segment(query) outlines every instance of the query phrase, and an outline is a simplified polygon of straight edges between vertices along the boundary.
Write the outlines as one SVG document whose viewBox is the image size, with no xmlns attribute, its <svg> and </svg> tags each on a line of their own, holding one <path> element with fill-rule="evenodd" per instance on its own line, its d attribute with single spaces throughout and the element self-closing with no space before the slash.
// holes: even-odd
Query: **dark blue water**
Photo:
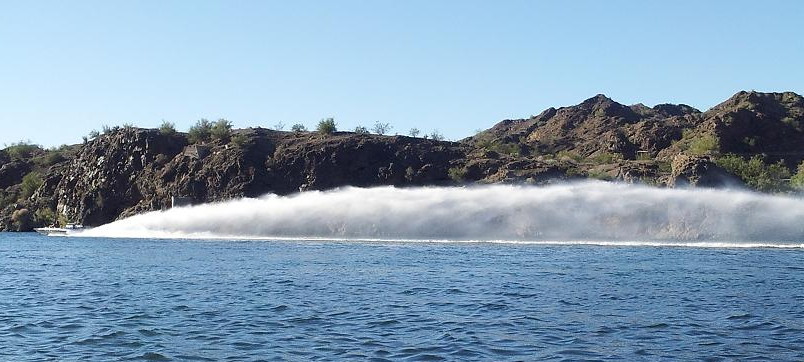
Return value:
<svg viewBox="0 0 804 362">
<path fill-rule="evenodd" d="M 3 233 L 0 237 L 0 360 L 540 360 L 804 360 L 804 252 L 799 249 L 731 249 L 474 244 L 252 241 L 192 241 L 56 238 Z"/>
</svg>

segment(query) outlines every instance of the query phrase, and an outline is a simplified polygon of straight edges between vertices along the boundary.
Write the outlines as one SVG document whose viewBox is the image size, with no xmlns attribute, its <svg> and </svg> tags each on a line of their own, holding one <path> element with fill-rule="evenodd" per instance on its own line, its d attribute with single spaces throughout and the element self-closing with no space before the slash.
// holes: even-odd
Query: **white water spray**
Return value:
<svg viewBox="0 0 804 362">
<path fill-rule="evenodd" d="M 470 187 L 378 188 L 346 188 L 322 192 L 306 192 L 289 196 L 268 195 L 257 199 L 244 199 L 141 214 L 86 231 L 83 236 L 170 238 L 288 238 L 443 240 L 501 240 L 523 242 L 585 241 L 590 242 L 673 242 L 683 245 L 690 242 L 742 242 L 746 245 L 773 246 L 780 242 L 797 245 L 804 240 L 804 199 L 765 195 L 741 191 L 702 189 L 664 189 L 599 182 L 586 182 L 543 187 L 501 185 Z"/>
</svg>

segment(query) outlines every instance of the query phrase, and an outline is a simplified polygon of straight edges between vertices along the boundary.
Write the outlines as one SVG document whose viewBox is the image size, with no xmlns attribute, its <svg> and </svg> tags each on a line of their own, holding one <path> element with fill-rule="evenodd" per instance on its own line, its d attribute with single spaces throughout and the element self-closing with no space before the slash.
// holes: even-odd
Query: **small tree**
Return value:
<svg viewBox="0 0 804 362">
<path fill-rule="evenodd" d="M 317 130 L 319 133 L 326 134 L 331 134 L 337 131 L 337 125 L 333 118 L 328 118 L 322 119 L 317 126 Z"/>
<path fill-rule="evenodd" d="M 291 131 L 296 132 L 306 132 L 307 130 L 307 129 L 303 124 L 297 123 L 291 127 Z"/>
<path fill-rule="evenodd" d="M 354 128 L 354 133 L 361 134 L 368 134 L 369 132 L 369 131 L 366 127 L 362 126 L 358 126 Z"/>
<path fill-rule="evenodd" d="M 378 121 L 377 121 L 372 128 L 373 132 L 379 135 L 383 135 L 390 131 L 392 128 L 389 123 L 382 123 Z"/>
<path fill-rule="evenodd" d="M 188 140 L 192 143 L 199 143 L 209 141 L 211 136 L 211 132 L 212 126 L 211 122 L 206 119 L 201 119 L 193 126 L 188 130 Z"/>
<path fill-rule="evenodd" d="M 219 140 L 227 143 L 231 136 L 232 126 L 231 122 L 225 119 L 221 118 L 211 124 L 210 135 L 212 139 Z"/>
<path fill-rule="evenodd" d="M 159 132 L 163 135 L 168 136 L 174 135 L 176 133 L 175 124 L 171 122 L 165 121 L 163 121 L 159 128 Z"/>
<path fill-rule="evenodd" d="M 420 130 L 416 128 L 411 128 L 409 132 L 409 135 L 412 137 L 418 137 L 419 133 L 420 135 Z"/>
<path fill-rule="evenodd" d="M 280 131 L 284 130 L 285 126 L 285 123 L 281 122 L 276 123 L 273 127 L 274 130 Z"/>
</svg>

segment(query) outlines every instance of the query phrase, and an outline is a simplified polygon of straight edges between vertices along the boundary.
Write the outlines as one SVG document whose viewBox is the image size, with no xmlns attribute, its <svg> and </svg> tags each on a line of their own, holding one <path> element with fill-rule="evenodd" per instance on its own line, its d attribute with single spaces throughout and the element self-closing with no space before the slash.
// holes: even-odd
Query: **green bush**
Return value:
<svg viewBox="0 0 804 362">
<path fill-rule="evenodd" d="M 461 167 L 453 167 L 448 170 L 448 175 L 453 181 L 457 182 L 461 182 L 465 180 L 465 177 L 467 172 L 465 168 Z"/>
<path fill-rule="evenodd" d="M 307 130 L 307 129 L 303 124 L 297 123 L 291 127 L 291 131 L 296 132 L 306 132 Z"/>
<path fill-rule="evenodd" d="M 31 197 L 36 190 L 41 186 L 43 182 L 41 176 L 38 172 L 31 172 L 23 177 L 21 185 L 21 192 L 20 199 L 27 199 Z"/>
<path fill-rule="evenodd" d="M 58 219 L 56 212 L 49 208 L 41 208 L 37 209 L 34 215 L 35 222 L 40 225 L 52 225 L 57 223 Z"/>
<path fill-rule="evenodd" d="M 177 132 L 175 128 L 175 124 L 171 122 L 166 121 L 162 121 L 164 122 L 160 125 L 159 130 L 160 134 L 167 136 L 169 136 L 173 135 Z"/>
<path fill-rule="evenodd" d="M 792 176 L 790 182 L 792 187 L 793 187 L 797 189 L 804 189 L 804 161 L 801 161 L 803 162 L 798 165 L 796 174 Z"/>
<path fill-rule="evenodd" d="M 316 129 L 319 133 L 326 134 L 331 134 L 337 131 L 337 125 L 333 118 L 326 118 L 319 121 L 319 122 Z"/>
<path fill-rule="evenodd" d="M 231 136 L 232 130 L 232 126 L 231 122 L 225 119 L 219 119 L 212 123 L 210 130 L 210 135 L 212 139 L 217 140 L 224 142 L 228 142 Z"/>
<path fill-rule="evenodd" d="M 212 126 L 211 122 L 206 119 L 201 119 L 193 126 L 188 130 L 188 140 L 192 143 L 200 143 L 205 142 L 210 140 L 211 134 Z"/>
<path fill-rule="evenodd" d="M 369 131 L 366 127 L 362 126 L 358 126 L 354 128 L 354 133 L 359 134 L 368 134 L 369 132 Z"/>
<path fill-rule="evenodd" d="M 759 191 L 768 192 L 777 192 L 784 191 L 789 189 L 789 185 L 785 180 L 790 177 L 790 172 L 782 161 L 771 164 L 766 164 L 760 156 L 754 156 L 747 160 L 737 155 L 725 155 L 716 159 L 716 164 L 737 176 L 750 187 Z"/>
<path fill-rule="evenodd" d="M 718 138 L 712 135 L 700 135 L 695 137 L 690 140 L 688 151 L 690 154 L 697 155 L 703 155 L 715 153 L 719 148 L 719 142 Z"/>
<path fill-rule="evenodd" d="M 230 142 L 235 146 L 239 148 L 241 148 L 247 143 L 248 143 L 249 139 L 247 136 L 241 133 L 239 133 L 232 136 Z"/>
</svg>

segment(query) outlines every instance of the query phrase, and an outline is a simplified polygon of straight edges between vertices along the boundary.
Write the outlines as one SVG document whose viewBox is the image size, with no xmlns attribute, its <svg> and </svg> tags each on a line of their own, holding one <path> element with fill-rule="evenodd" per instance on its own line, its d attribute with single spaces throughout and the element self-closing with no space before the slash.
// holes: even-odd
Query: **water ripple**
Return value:
<svg viewBox="0 0 804 362">
<path fill-rule="evenodd" d="M 794 249 L 735 250 L 621 247 L 467 244 L 414 244 L 335 242 L 241 242 L 38 238 L 24 235 L 1 235 L 0 244 L 0 360 L 120 360 L 143 361 L 178 360 L 369 360 L 373 361 L 508 360 L 804 360 L 804 268 L 798 267 L 801 251 Z"/>
</svg>

